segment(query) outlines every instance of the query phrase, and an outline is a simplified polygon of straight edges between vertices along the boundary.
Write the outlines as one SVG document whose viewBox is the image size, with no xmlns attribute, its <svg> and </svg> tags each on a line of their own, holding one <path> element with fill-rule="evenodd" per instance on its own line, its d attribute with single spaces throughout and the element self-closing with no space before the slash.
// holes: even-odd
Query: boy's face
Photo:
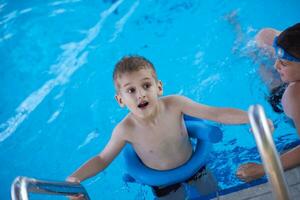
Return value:
<svg viewBox="0 0 300 200">
<path fill-rule="evenodd" d="M 162 85 L 161 81 L 157 81 L 152 74 L 153 73 L 151 69 L 141 69 L 141 70 L 134 72 L 121 74 L 123 75 L 117 79 L 119 85 L 119 89 L 118 93 L 115 97 L 121 107 L 127 106 L 127 107 L 132 113 L 138 117 L 143 118 L 151 117 L 157 110 L 158 100 L 158 96 L 162 95 Z"/>
<path fill-rule="evenodd" d="M 282 59 L 277 59 L 275 64 L 274 66 L 280 75 L 282 81 L 285 82 L 289 83 L 290 82 L 300 81 L 300 62 L 294 62 Z"/>
</svg>

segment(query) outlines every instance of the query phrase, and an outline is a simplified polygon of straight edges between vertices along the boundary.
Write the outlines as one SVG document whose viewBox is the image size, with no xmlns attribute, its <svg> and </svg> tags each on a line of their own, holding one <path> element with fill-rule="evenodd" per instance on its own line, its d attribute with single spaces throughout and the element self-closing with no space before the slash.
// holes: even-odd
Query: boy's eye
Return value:
<svg viewBox="0 0 300 200">
<path fill-rule="evenodd" d="M 151 84 L 149 83 L 145 83 L 144 85 L 143 83 L 143 88 L 146 89 L 150 88 L 151 86 Z"/>
<path fill-rule="evenodd" d="M 130 88 L 126 90 L 128 91 L 126 92 L 130 93 L 134 93 L 135 92 L 135 88 Z"/>
</svg>

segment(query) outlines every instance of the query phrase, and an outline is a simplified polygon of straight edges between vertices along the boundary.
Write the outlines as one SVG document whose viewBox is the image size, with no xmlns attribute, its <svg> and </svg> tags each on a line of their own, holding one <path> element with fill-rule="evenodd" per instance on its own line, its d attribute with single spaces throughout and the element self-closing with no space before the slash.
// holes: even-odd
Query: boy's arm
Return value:
<svg viewBox="0 0 300 200">
<path fill-rule="evenodd" d="M 85 163 L 67 178 L 68 181 L 77 182 L 81 182 L 88 178 L 94 176 L 105 169 L 119 153 L 122 149 L 124 146 L 126 142 L 124 138 L 122 136 L 122 132 L 120 128 L 116 127 L 112 134 L 112 135 L 109 141 L 101 153 L 100 153 L 96 156 L 92 158 Z"/>
<path fill-rule="evenodd" d="M 221 123 L 230 124 L 238 124 L 249 123 L 249 121 L 247 113 L 243 111 L 238 109 L 228 108 L 221 108 L 213 107 L 197 103 L 186 97 L 180 96 L 173 96 L 176 100 L 177 105 L 180 106 L 181 110 L 183 113 L 194 117 L 206 119 L 216 121 Z"/>
</svg>

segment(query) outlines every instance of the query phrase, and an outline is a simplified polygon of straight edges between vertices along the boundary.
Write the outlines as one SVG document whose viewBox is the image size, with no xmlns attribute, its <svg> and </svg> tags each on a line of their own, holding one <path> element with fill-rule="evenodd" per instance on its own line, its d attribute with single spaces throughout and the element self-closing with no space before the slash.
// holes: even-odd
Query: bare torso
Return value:
<svg viewBox="0 0 300 200">
<path fill-rule="evenodd" d="M 170 98 L 166 97 L 167 98 L 161 98 L 160 103 L 160 109 L 157 115 L 153 121 L 145 123 L 138 121 L 130 114 L 125 119 L 124 123 L 127 123 L 130 128 L 126 134 L 126 140 L 132 144 L 136 152 L 145 165 L 151 168 L 161 170 L 165 170 L 175 168 L 185 163 L 190 157 L 192 153 L 192 148 L 182 117 L 182 113 L 171 105 Z"/>
</svg>

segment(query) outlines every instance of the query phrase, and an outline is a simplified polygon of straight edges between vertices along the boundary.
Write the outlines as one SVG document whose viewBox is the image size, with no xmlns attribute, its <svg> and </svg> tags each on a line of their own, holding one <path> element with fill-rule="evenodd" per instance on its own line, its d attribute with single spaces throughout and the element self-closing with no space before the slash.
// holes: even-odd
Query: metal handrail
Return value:
<svg viewBox="0 0 300 200">
<path fill-rule="evenodd" d="M 263 165 L 269 181 L 271 184 L 273 193 L 275 197 L 279 200 L 290 200 L 289 193 L 286 181 L 284 177 L 283 170 L 279 157 L 272 138 L 272 134 L 269 125 L 264 111 L 262 106 L 258 105 L 254 105 L 249 107 L 248 114 L 250 122 L 255 138 L 261 157 L 262 157 Z"/>
<path fill-rule="evenodd" d="M 85 189 L 82 185 L 78 183 L 65 182 L 61 182 L 47 181 L 34 179 L 32 178 L 18 176 L 14 181 L 11 187 L 11 196 L 12 200 L 28 200 L 29 198 L 28 192 L 44 194 L 58 195 L 73 196 L 74 196 L 82 194 L 84 199 L 86 200 L 90 200 L 89 196 Z"/>
</svg>

